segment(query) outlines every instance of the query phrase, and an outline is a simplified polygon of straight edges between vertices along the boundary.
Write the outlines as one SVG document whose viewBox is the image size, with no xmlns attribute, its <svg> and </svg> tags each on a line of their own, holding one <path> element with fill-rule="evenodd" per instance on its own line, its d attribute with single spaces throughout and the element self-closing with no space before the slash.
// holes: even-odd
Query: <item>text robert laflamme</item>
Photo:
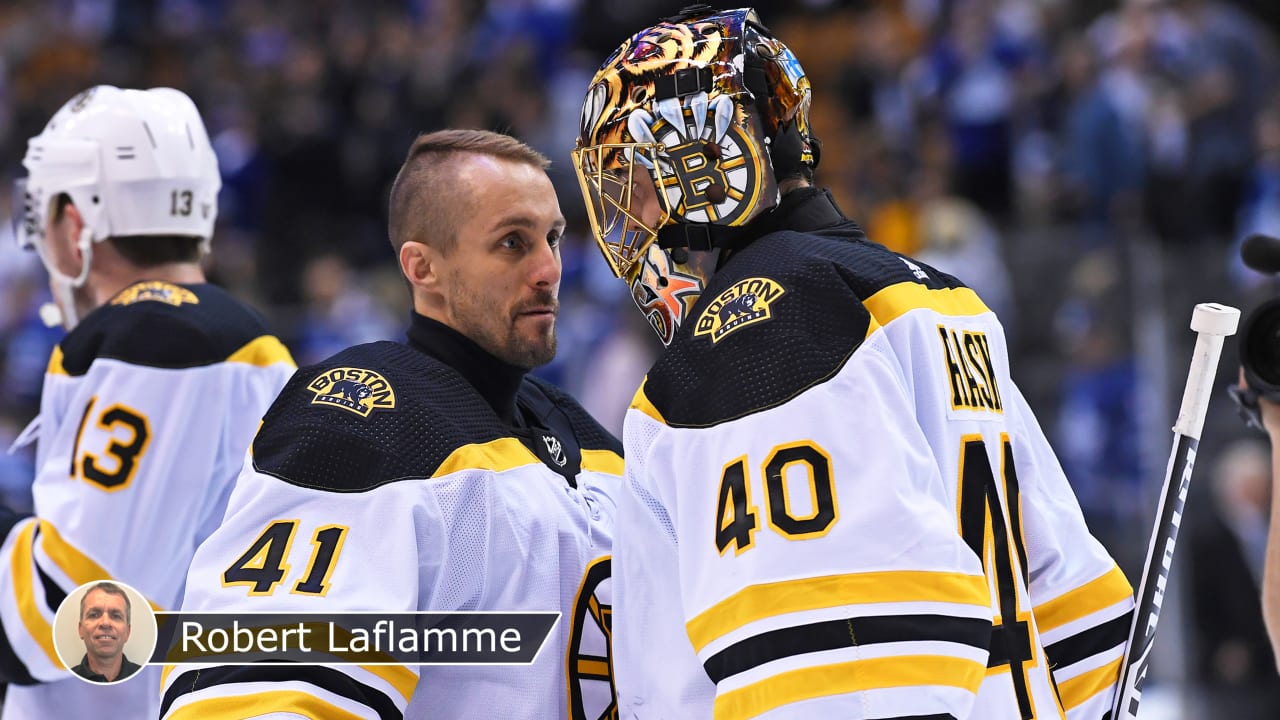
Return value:
<svg viewBox="0 0 1280 720">
<path fill-rule="evenodd" d="M 235 619 L 229 627 L 206 627 L 200 622 L 188 620 L 182 621 L 179 646 L 181 654 L 190 656 L 230 653 L 319 653 L 331 655 L 343 655 L 351 653 L 428 654 L 453 653 L 517 654 L 522 653 L 524 640 L 520 627 L 405 627 L 390 619 L 380 619 L 368 627 L 347 627 L 335 622 L 300 621 L 289 625 L 268 625 L 244 624 Z"/>
</svg>

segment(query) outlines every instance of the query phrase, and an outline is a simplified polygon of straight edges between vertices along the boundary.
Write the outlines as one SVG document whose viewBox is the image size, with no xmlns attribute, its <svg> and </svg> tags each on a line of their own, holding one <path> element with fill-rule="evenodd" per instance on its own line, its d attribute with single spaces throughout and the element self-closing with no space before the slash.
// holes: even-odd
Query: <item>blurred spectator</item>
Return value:
<svg viewBox="0 0 1280 720">
<path fill-rule="evenodd" d="M 1255 120 L 1256 153 L 1246 181 L 1243 201 L 1238 213 L 1235 244 L 1227 259 L 1231 277 L 1237 285 L 1248 291 L 1256 287 L 1268 277 L 1244 266 L 1239 254 L 1240 246 L 1248 236 L 1257 233 L 1280 238 L 1280 105 L 1274 100 Z"/>
<path fill-rule="evenodd" d="M 1193 194 L 1200 207 L 1201 232 L 1215 239 L 1230 237 L 1251 157 L 1253 120 L 1266 98 L 1270 97 L 1276 86 L 1277 59 L 1274 43 L 1247 14 L 1231 4 L 1217 0 L 1178 0 L 1172 4 L 1189 29 L 1185 74 L 1185 106 L 1189 121 L 1190 145 L 1188 172 Z"/>
<path fill-rule="evenodd" d="M 1271 485 L 1271 463 L 1267 445 L 1251 436 L 1233 441 L 1213 462 L 1208 473 L 1211 499 L 1202 512 L 1188 514 L 1197 520 L 1189 528 L 1191 591 L 1197 674 L 1207 686 L 1203 716 L 1236 720 L 1272 720 L 1280 715 L 1280 681 L 1258 602 L 1266 547 Z"/>
<path fill-rule="evenodd" d="M 1069 213 L 1082 223 L 1082 244 L 1095 247 L 1112 242 L 1107 232 L 1119 220 L 1132 227 L 1145 177 L 1146 157 L 1144 143 L 1146 89 L 1136 67 L 1141 50 L 1131 40 L 1115 52 L 1118 56 L 1101 72 L 1092 45 L 1080 40 L 1065 43 L 1060 59 L 1067 102 L 1062 141 L 1063 202 Z"/>
<path fill-rule="evenodd" d="M 1070 295 L 1059 310 L 1054 322 L 1068 362 L 1062 382 L 1061 406 L 1055 448 L 1092 530 L 1113 553 L 1126 575 L 1135 580 L 1140 576 L 1143 548 L 1134 546 L 1135 528 L 1148 523 L 1147 498 L 1142 494 L 1136 403 L 1138 381 L 1136 361 L 1127 341 L 1130 332 L 1126 318 L 1114 311 L 1125 306 L 1122 283 L 1113 252 L 1100 250 L 1082 258 L 1072 271 Z"/>
<path fill-rule="evenodd" d="M 926 168 L 920 174 L 915 183 L 915 198 L 917 205 L 919 248 L 915 253 L 915 258 L 938 269 L 961 278 L 980 295 L 984 302 L 1010 328 L 1007 333 L 1012 339 L 1017 325 L 1017 311 L 1001 239 L 994 226 L 977 206 L 964 199 L 946 192 L 946 178 L 938 169 Z"/>
<path fill-rule="evenodd" d="M 954 148 L 955 190 L 998 219 L 1004 220 L 1012 210 L 1012 161 L 1017 93 L 1017 74 L 1027 59 L 1030 49 L 1024 42 L 1026 38 L 1014 36 L 997 23 L 993 0 L 958 0 L 947 5 L 950 12 L 947 23 L 924 59 L 924 68 L 919 80 L 922 96 L 931 101 L 945 120 Z"/>
<path fill-rule="evenodd" d="M 391 316 L 387 309 L 377 303 L 341 256 L 326 253 L 308 262 L 303 273 L 304 313 L 298 324 L 294 341 L 299 365 L 318 362 L 352 345 L 395 338 L 401 331 L 402 322 Z"/>
</svg>

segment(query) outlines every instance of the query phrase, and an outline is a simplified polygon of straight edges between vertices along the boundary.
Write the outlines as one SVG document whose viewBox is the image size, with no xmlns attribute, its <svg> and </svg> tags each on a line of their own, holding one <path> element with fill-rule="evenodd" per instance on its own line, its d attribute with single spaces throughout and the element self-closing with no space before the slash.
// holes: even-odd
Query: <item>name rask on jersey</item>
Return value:
<svg viewBox="0 0 1280 720">
<path fill-rule="evenodd" d="M 970 410 L 1003 413 L 1003 406 L 986 334 L 978 331 L 950 328 L 938 324 L 938 333 L 941 341 L 945 366 L 952 392 L 951 407 L 955 410 Z"/>
</svg>

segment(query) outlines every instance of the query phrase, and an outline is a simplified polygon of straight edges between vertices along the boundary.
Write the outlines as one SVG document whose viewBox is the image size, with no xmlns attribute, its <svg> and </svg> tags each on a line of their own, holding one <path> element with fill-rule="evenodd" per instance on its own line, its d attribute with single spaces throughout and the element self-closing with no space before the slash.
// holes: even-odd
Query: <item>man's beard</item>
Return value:
<svg viewBox="0 0 1280 720">
<path fill-rule="evenodd" d="M 551 290 L 540 292 L 534 297 L 520 304 L 510 314 L 499 309 L 481 295 L 468 290 L 461 293 L 456 299 L 454 316 L 460 327 L 455 328 L 493 356 L 510 365 L 528 370 L 547 364 L 554 359 L 557 347 L 553 317 L 550 331 L 531 339 L 519 331 L 518 324 L 529 320 L 520 317 L 519 313 L 534 307 L 549 307 L 557 309 L 559 304 Z M 494 322 L 495 318 L 502 318 L 502 324 Z"/>
</svg>

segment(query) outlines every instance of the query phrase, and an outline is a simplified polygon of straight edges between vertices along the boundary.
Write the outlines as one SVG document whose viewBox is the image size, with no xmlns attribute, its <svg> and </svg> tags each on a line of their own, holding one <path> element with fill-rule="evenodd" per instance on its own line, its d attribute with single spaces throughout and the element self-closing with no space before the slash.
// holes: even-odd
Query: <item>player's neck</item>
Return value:
<svg viewBox="0 0 1280 720">
<path fill-rule="evenodd" d="M 87 657 L 89 667 L 94 673 L 102 675 L 109 681 L 115 680 L 119 675 L 122 669 L 123 655 L 117 655 L 109 659 L 102 659 L 89 654 Z"/>
<path fill-rule="evenodd" d="M 143 268 L 124 264 L 92 272 L 90 278 L 95 306 L 105 303 L 129 286 L 144 281 L 155 281 L 176 284 L 197 284 L 206 282 L 204 272 L 198 262 L 175 262 Z"/>
</svg>

